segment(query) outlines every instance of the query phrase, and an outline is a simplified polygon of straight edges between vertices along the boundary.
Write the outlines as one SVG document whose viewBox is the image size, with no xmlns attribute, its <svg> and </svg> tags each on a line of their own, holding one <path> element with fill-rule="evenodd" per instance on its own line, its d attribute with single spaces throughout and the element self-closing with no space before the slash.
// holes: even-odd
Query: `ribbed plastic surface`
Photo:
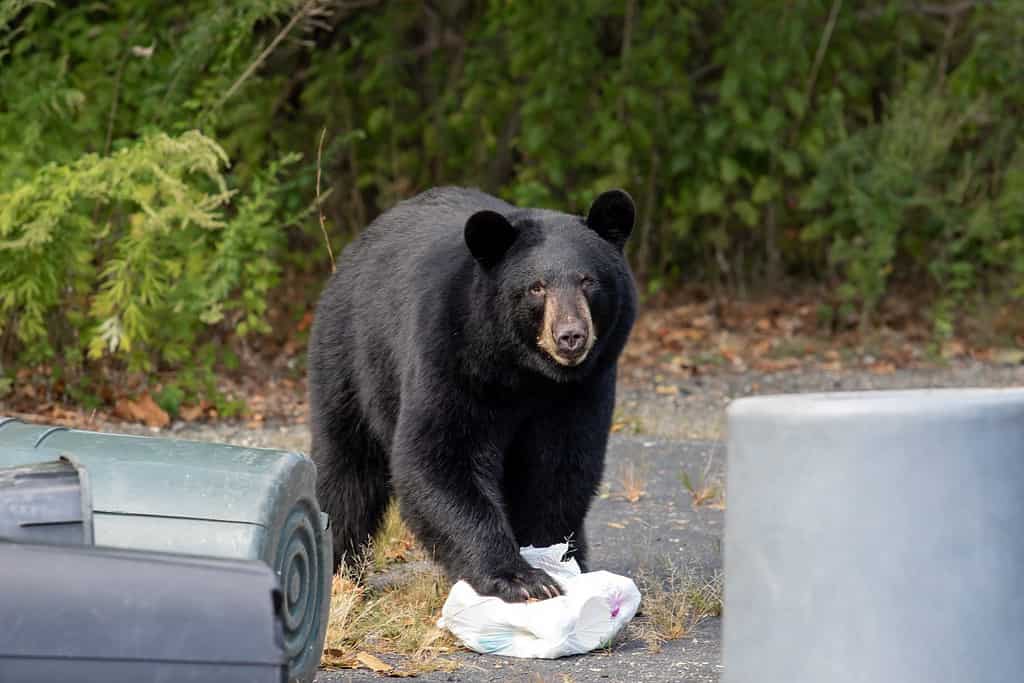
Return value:
<svg viewBox="0 0 1024 683">
<path fill-rule="evenodd" d="M 738 400 L 729 407 L 728 503 L 725 534 L 724 681 L 728 683 L 833 683 L 889 681 L 904 683 L 991 683 L 1022 680 L 1024 662 L 1024 389 L 877 392 L 763 397 Z"/>
</svg>

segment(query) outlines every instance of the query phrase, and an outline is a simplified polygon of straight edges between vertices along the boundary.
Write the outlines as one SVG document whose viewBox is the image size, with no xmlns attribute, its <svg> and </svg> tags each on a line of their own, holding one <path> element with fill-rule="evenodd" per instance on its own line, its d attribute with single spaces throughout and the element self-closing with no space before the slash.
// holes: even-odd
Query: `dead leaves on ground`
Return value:
<svg viewBox="0 0 1024 683">
<path fill-rule="evenodd" d="M 877 312 L 877 324 L 868 334 L 849 324 L 833 327 L 824 313 L 827 309 L 813 292 L 785 297 L 764 296 L 750 301 L 708 299 L 696 292 L 677 297 L 690 300 L 681 304 L 649 307 L 639 318 L 620 363 L 625 381 L 654 382 L 656 394 L 671 399 L 681 395 L 677 383 L 680 379 L 731 372 L 775 373 L 805 369 L 833 372 L 857 370 L 885 376 L 903 368 L 933 366 L 944 361 L 967 360 L 1010 366 L 1024 364 L 1024 335 L 1010 335 L 1011 346 L 985 345 L 992 342 L 967 326 L 964 337 L 953 338 L 936 349 L 926 307 L 917 312 L 906 297 L 895 297 Z M 967 341 L 972 333 L 976 341 Z"/>
<path fill-rule="evenodd" d="M 1007 306 L 987 317 L 967 318 L 958 328 L 958 335 L 936 347 L 927 305 L 917 305 L 912 293 L 890 297 L 875 314 L 875 326 L 866 334 L 848 320 L 840 324 L 831 321 L 819 293 L 807 291 L 784 296 L 763 295 L 754 300 L 711 299 L 697 290 L 674 294 L 671 305 L 647 305 L 639 318 L 619 364 L 623 381 L 654 386 L 655 395 L 674 402 L 685 396 L 679 382 L 697 376 L 739 372 L 777 373 L 804 369 L 835 373 L 850 369 L 885 376 L 904 368 L 929 367 L 947 361 L 970 361 L 1005 366 L 1024 366 L 1024 324 L 1019 311 Z M 183 402 L 170 417 L 158 403 L 162 384 L 174 378 L 119 371 L 93 372 L 93 386 L 86 390 L 81 379 L 71 379 L 52 364 L 19 369 L 13 377 L 0 375 L 0 414 L 26 414 L 46 423 L 91 428 L 127 421 L 157 428 L 168 425 L 171 417 L 187 422 L 222 419 L 217 410 L 206 401 Z M 307 417 L 306 388 L 297 359 L 303 352 L 313 313 L 272 312 L 287 338 L 275 341 L 261 340 L 258 349 L 241 352 L 242 368 L 216 377 L 217 390 L 230 400 L 244 396 L 248 425 L 255 428 L 272 419 L 301 424 Z M 615 421 L 611 431 L 639 431 L 627 421 Z M 96 409 L 82 407 L 83 402 L 97 403 Z"/>
<path fill-rule="evenodd" d="M 0 415 L 25 418 L 35 422 L 85 429 L 114 429 L 124 423 L 144 425 L 152 429 L 164 429 L 174 422 L 213 422 L 222 418 L 216 400 L 190 396 L 169 413 L 170 406 L 161 400 L 161 395 L 174 380 L 174 376 L 135 374 L 89 380 L 62 380 L 52 366 L 44 365 L 19 369 L 9 386 L 0 375 Z M 259 428 L 269 418 L 285 420 L 294 424 L 304 423 L 307 417 L 305 380 L 286 378 L 268 378 L 255 375 L 237 378 L 216 377 L 217 401 L 236 409 L 240 402 L 243 406 L 240 415 L 251 428 Z M 86 408 L 83 403 L 96 404 Z"/>
</svg>

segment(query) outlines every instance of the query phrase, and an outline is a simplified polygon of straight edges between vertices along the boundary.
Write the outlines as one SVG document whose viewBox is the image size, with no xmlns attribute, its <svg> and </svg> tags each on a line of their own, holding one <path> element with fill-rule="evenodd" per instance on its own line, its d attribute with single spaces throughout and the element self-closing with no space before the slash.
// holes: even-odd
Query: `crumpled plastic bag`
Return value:
<svg viewBox="0 0 1024 683">
<path fill-rule="evenodd" d="M 480 653 L 526 658 L 554 658 L 583 653 L 608 645 L 634 616 L 641 602 L 640 592 L 631 579 L 605 571 L 582 572 L 576 560 L 561 561 L 569 546 L 564 543 L 544 548 L 526 547 L 519 550 L 530 565 L 544 570 L 562 586 L 564 594 L 555 598 L 525 603 L 508 603 L 496 597 L 482 597 L 465 581 L 459 581 L 453 586 L 443 607 L 438 626 L 449 630 L 467 647 Z"/>
</svg>

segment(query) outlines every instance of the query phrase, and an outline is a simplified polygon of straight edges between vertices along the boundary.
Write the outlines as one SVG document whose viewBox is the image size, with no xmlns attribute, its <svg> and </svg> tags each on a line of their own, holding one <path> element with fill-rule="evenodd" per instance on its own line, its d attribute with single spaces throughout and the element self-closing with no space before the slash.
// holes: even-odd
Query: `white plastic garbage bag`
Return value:
<svg viewBox="0 0 1024 683">
<path fill-rule="evenodd" d="M 569 547 L 566 543 L 543 548 L 526 547 L 519 550 L 530 565 L 544 570 L 562 586 L 564 594 L 555 598 L 525 603 L 508 603 L 496 597 L 481 597 L 466 581 L 459 581 L 453 587 L 443 607 L 438 626 L 449 630 L 467 647 L 477 652 L 524 658 L 554 658 L 588 652 L 608 644 L 635 615 L 641 600 L 639 590 L 631 579 L 605 571 L 582 573 L 575 559 L 560 561 Z"/>
</svg>

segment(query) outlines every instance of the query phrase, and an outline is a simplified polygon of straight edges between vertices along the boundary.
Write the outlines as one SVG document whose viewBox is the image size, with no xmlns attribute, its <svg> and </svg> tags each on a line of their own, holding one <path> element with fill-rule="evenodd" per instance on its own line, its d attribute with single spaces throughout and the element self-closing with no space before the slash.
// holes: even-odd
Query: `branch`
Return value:
<svg viewBox="0 0 1024 683">
<path fill-rule="evenodd" d="M 842 3 L 842 0 L 834 0 L 814 60 L 805 91 L 805 105 L 801 120 L 805 117 L 811 106 L 811 102 L 824 57 L 832 37 Z"/>
<path fill-rule="evenodd" d="M 957 16 L 980 6 L 988 6 L 992 5 L 992 0 L 962 0 L 948 5 L 943 5 L 932 3 L 923 3 L 915 1 L 904 4 L 899 11 L 913 11 L 923 15 L 950 17 Z M 856 15 L 857 20 L 873 19 L 883 15 L 888 11 L 887 7 L 877 7 L 859 11 Z"/>
<path fill-rule="evenodd" d="M 108 117 L 108 123 L 104 147 L 102 156 L 106 156 L 109 153 L 112 142 L 113 133 L 120 95 L 121 86 L 124 69 L 128 60 L 127 53 L 122 58 L 115 77 L 114 89 L 111 107 Z"/>
<path fill-rule="evenodd" d="M 991 0 L 965 0 L 948 5 L 944 5 L 924 3 L 914 3 L 917 10 L 922 13 L 950 17 L 957 16 L 974 8 L 975 6 L 983 4 L 991 4 Z"/>
<path fill-rule="evenodd" d="M 234 95 L 241 86 L 263 63 L 276 48 L 279 44 L 298 23 L 304 17 L 315 7 L 319 0 L 308 0 L 292 17 L 288 23 L 275 37 L 271 42 L 238 78 L 216 104 L 215 108 L 218 108 Z"/>
<path fill-rule="evenodd" d="M 320 225 L 331 262 L 332 270 L 332 274 L 336 269 L 335 259 L 325 224 L 325 220 L 322 207 L 320 187 L 321 185 L 321 165 L 322 151 L 324 140 L 327 131 L 326 126 L 322 132 L 318 146 L 317 163 L 316 192 L 316 201 Z"/>
</svg>

